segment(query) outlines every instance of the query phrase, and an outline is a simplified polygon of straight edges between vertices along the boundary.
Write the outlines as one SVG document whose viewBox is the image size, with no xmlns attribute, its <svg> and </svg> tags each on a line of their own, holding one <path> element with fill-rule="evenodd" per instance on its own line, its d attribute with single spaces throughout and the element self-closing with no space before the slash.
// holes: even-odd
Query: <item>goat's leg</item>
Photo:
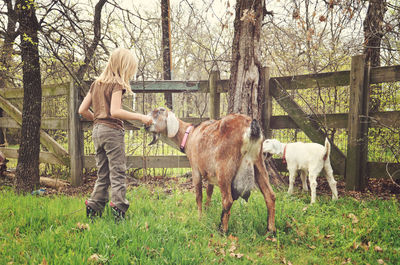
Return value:
<svg viewBox="0 0 400 265">
<path fill-rule="evenodd" d="M 326 162 L 324 166 L 325 173 L 327 180 L 332 192 L 332 200 L 337 200 L 338 198 L 337 183 L 334 178 L 333 175 L 333 171 L 331 166 L 329 162 Z"/>
<path fill-rule="evenodd" d="M 295 178 L 297 174 L 297 169 L 293 168 L 288 168 L 289 174 L 289 183 L 288 194 L 293 194 L 294 184 Z"/>
<path fill-rule="evenodd" d="M 207 209 L 209 207 L 211 200 L 213 192 L 214 186 L 213 184 L 208 183 L 206 190 L 207 194 L 207 200 L 206 198 L 205 208 Z"/>
<path fill-rule="evenodd" d="M 276 231 L 275 224 L 275 201 L 276 197 L 271 185 L 270 185 L 268 173 L 265 167 L 265 165 L 262 159 L 261 160 L 262 154 L 260 154 L 260 158 L 256 161 L 254 169 L 255 169 L 255 179 L 264 197 L 268 211 L 268 228 L 267 226 L 268 231 L 274 232 Z"/>
<path fill-rule="evenodd" d="M 196 201 L 198 210 L 199 218 L 203 217 L 202 216 L 202 179 L 199 171 L 194 169 L 192 169 L 192 177 L 193 185 L 195 189 L 196 193 Z"/>
<path fill-rule="evenodd" d="M 316 199 L 316 191 L 317 183 L 316 178 L 317 180 L 318 173 L 312 172 L 310 172 L 309 178 L 310 182 L 311 194 L 311 204 L 315 203 Z"/>
<path fill-rule="evenodd" d="M 230 216 L 230 210 L 233 203 L 233 200 L 231 192 L 231 182 L 232 180 L 225 176 L 220 176 L 218 177 L 219 181 L 219 187 L 221 192 L 223 209 L 222 210 L 220 228 L 221 232 L 226 233 L 227 233 L 228 228 L 228 224 Z"/>
<path fill-rule="evenodd" d="M 308 191 L 308 187 L 307 183 L 306 172 L 303 170 L 300 171 L 300 176 L 302 183 L 303 189 L 304 191 Z"/>
</svg>

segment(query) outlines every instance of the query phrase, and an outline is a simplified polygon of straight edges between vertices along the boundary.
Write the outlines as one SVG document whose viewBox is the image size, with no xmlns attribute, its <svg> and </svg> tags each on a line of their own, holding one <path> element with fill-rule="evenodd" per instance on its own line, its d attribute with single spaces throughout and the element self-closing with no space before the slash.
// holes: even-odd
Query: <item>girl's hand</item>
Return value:
<svg viewBox="0 0 400 265">
<path fill-rule="evenodd" d="M 146 126 L 150 126 L 153 122 L 153 120 L 150 116 L 144 115 L 142 120 L 142 124 L 143 122 Z"/>
</svg>

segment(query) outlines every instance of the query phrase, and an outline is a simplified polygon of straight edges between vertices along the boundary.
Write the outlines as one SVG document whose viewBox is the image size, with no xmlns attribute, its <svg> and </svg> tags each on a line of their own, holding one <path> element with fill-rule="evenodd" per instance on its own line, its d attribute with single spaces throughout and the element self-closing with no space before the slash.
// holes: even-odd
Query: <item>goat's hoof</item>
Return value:
<svg viewBox="0 0 400 265">
<path fill-rule="evenodd" d="M 220 234 L 226 236 L 227 234 L 227 229 L 225 232 L 222 226 L 222 224 L 220 224 L 218 230 Z"/>
</svg>

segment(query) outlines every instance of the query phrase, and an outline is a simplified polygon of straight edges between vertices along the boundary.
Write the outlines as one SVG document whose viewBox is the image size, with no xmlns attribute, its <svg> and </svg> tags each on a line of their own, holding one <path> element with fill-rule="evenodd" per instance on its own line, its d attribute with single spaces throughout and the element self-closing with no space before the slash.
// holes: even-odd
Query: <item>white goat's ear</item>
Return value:
<svg viewBox="0 0 400 265">
<path fill-rule="evenodd" d="M 168 110 L 167 123 L 167 134 L 169 138 L 170 138 L 174 137 L 177 133 L 179 128 L 179 124 L 178 120 L 173 112 L 169 111 Z"/>
</svg>

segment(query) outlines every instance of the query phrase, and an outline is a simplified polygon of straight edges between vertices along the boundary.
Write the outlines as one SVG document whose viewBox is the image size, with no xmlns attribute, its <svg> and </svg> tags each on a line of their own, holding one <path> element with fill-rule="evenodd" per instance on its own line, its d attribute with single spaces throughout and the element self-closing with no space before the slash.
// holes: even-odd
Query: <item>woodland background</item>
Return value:
<svg viewBox="0 0 400 265">
<path fill-rule="evenodd" d="M 112 50 L 117 47 L 131 48 L 140 61 L 137 81 L 170 79 L 175 80 L 206 80 L 212 70 L 220 70 L 221 79 L 230 79 L 233 67 L 233 41 L 235 34 L 235 18 L 239 17 L 239 21 L 255 19 L 251 13 L 238 15 L 236 7 L 253 1 L 236 0 L 189 1 L 185 0 L 153 1 L 144 4 L 139 1 L 115 1 L 111 0 L 87 1 L 15 1 L 5 0 L 0 3 L 0 87 L 24 87 L 24 66 L 31 65 L 37 72 L 31 76 L 40 76 L 40 85 L 68 82 L 72 79 L 79 84 L 83 95 L 86 89 L 83 80 L 91 80 L 100 74 Z M 373 66 L 398 65 L 400 58 L 400 1 L 396 0 L 273 0 L 261 2 L 262 16 L 257 56 L 261 65 L 270 67 L 272 76 L 283 76 L 349 70 L 351 56 L 365 53 Z M 172 106 L 167 95 L 136 95 L 135 106 L 136 111 L 145 113 L 156 105 L 168 105 L 181 117 L 207 117 L 207 95 L 183 93 L 174 96 Z M 348 111 L 348 88 L 336 87 L 334 89 L 302 92 L 295 91 L 291 94 L 308 113 L 340 113 Z M 400 138 L 399 128 L 389 128 L 370 129 L 370 144 L 369 161 L 399 162 Z M 399 110 L 400 91 L 398 83 L 375 86 L 371 94 L 370 111 L 384 111 Z M 39 117 L 68 115 L 59 108 L 66 103 L 63 99 L 55 98 L 43 103 Z M 284 141 L 308 140 L 297 130 L 274 131 L 273 136 Z M 37 63 L 39 68 L 23 59 L 29 45 L 38 51 Z M 6 139 L 9 144 L 18 144 L 25 137 L 23 125 L 22 132 L 7 132 Z M 38 90 L 27 96 L 26 103 L 16 102 L 20 107 L 32 105 L 34 95 L 41 98 Z M 27 152 L 26 167 L 36 163 L 21 144 L 20 159 L 24 164 L 23 154 Z M 221 116 L 228 113 L 229 100 L 227 96 L 222 98 Z M 170 40 L 163 30 L 163 20 L 170 20 Z M 345 130 L 332 130 L 327 133 L 332 138 L 346 134 Z M 65 132 L 53 131 L 49 134 L 57 138 L 65 138 Z M 38 176 L 37 169 L 25 171 L 21 165 L 20 171 Z M 279 107 L 274 107 L 274 115 L 284 113 Z M 171 59 L 163 59 L 166 49 Z M 243 35 L 238 38 L 254 38 L 254 36 Z M 35 145 L 23 140 L 28 145 L 27 149 Z"/>
</svg>

